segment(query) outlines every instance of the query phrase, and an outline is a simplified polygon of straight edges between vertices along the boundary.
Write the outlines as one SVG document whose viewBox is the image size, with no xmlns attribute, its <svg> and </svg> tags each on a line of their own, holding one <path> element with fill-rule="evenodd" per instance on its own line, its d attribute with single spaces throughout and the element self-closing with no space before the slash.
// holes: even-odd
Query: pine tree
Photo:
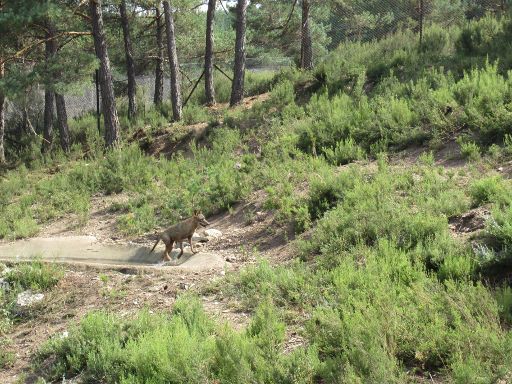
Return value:
<svg viewBox="0 0 512 384">
<path fill-rule="evenodd" d="M 171 94 L 171 98 L 173 113 L 173 117 L 175 121 L 180 121 L 182 117 L 181 81 L 180 79 L 179 66 L 177 54 L 174 21 L 173 13 L 171 9 L 170 1 L 163 1 L 164 10 L 166 27 L 167 45 L 170 66 L 171 84 L 170 82 Z"/>
<path fill-rule="evenodd" d="M 131 120 L 135 118 L 137 111 L 136 96 L 135 64 L 134 64 L 132 44 L 131 42 L 130 29 L 126 4 L 126 0 L 122 0 L 120 6 L 121 23 L 122 25 L 124 41 L 128 82 L 128 119 Z"/>
<path fill-rule="evenodd" d="M 164 53 L 163 34 L 164 24 L 162 21 L 162 17 L 159 4 L 155 7 L 156 15 L 156 33 L 157 55 L 155 70 L 155 81 L 154 100 L 154 104 L 158 106 L 162 105 L 163 99 L 163 91 L 164 69 Z"/>
<path fill-rule="evenodd" d="M 242 102 L 244 93 L 245 68 L 246 60 L 246 34 L 247 14 L 248 0 L 238 0 L 236 11 L 237 16 L 236 21 L 236 33 L 235 52 L 234 75 L 231 94 L 230 105 L 234 106 Z"/>
<path fill-rule="evenodd" d="M 301 69 L 309 70 L 313 68 L 313 57 L 312 40 L 310 28 L 310 0 L 302 0 L 302 12 L 301 35 L 301 56 L 300 65 Z"/>
<path fill-rule="evenodd" d="M 89 0 L 89 4 L 93 33 L 95 49 L 96 54 L 100 62 L 99 74 L 102 97 L 102 102 L 105 127 L 105 142 L 107 147 L 116 146 L 120 140 L 120 127 L 114 94 L 111 70 L 106 43 L 101 6 L 101 0 Z"/>
<path fill-rule="evenodd" d="M 204 70 L 205 76 L 205 89 L 206 105 L 214 105 L 216 101 L 215 100 L 215 93 L 213 76 L 213 72 L 214 66 L 213 67 L 214 44 L 214 35 L 213 28 L 216 4 L 216 0 L 209 0 L 208 3 L 207 15 L 206 30 L 205 60 L 205 66 Z"/>
</svg>

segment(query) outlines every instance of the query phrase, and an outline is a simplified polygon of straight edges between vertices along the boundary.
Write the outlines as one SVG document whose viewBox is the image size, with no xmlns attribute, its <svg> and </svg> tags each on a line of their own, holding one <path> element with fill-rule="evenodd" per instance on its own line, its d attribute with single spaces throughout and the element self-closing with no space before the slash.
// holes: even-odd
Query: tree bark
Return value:
<svg viewBox="0 0 512 384">
<path fill-rule="evenodd" d="M 301 58 L 300 65 L 301 69 L 309 70 L 313 68 L 313 59 L 312 40 L 310 28 L 310 0 L 302 0 L 302 13 L 301 36 Z"/>
<path fill-rule="evenodd" d="M 174 21 L 170 1 L 163 1 L 164 8 L 165 20 L 166 25 L 167 45 L 170 67 L 170 71 L 171 81 L 170 85 L 171 91 L 171 97 L 173 112 L 173 117 L 176 122 L 182 119 L 182 110 L 181 89 L 179 67 L 176 46 L 175 36 Z"/>
<path fill-rule="evenodd" d="M 243 101 L 245 73 L 246 53 L 245 41 L 246 39 L 246 28 L 248 0 L 238 0 L 236 11 L 237 16 L 236 23 L 236 32 L 235 53 L 234 74 L 230 103 L 231 107 L 240 103 Z"/>
<path fill-rule="evenodd" d="M 160 5 L 157 5 L 156 10 L 156 38 L 158 53 L 158 57 L 156 62 L 155 73 L 155 80 L 154 103 L 155 105 L 159 106 L 162 104 L 163 100 L 164 58 L 163 30 L 164 26 L 160 9 Z"/>
<path fill-rule="evenodd" d="M 107 147 L 118 146 L 120 139 L 120 131 L 119 122 L 114 94 L 111 70 L 105 38 L 101 6 L 101 0 L 89 0 L 90 11 L 92 22 L 92 26 L 96 55 L 100 62 L 99 73 L 102 96 L 102 101 L 105 130 L 105 142 Z"/>
<path fill-rule="evenodd" d="M 45 92 L 45 139 L 53 143 L 53 136 L 50 130 L 49 140 L 46 136 L 46 130 L 47 108 L 51 113 L 52 124 L 54 119 L 53 110 L 53 99 L 55 100 L 55 104 L 57 115 L 57 123 L 59 131 L 61 147 L 65 153 L 69 152 L 70 146 L 69 129 L 67 119 L 67 114 L 65 100 L 63 95 L 53 91 L 50 91 L 51 94 L 49 102 L 46 101 L 47 96 Z M 46 44 L 50 43 L 49 48 L 50 57 L 54 57 L 57 53 L 59 47 L 56 39 L 53 39 L 46 43 Z M 47 38 L 55 36 L 56 32 L 55 26 L 51 22 L 50 20 L 47 20 L 46 29 L 47 27 L 48 34 Z M 50 75 L 50 82 L 60 78 L 62 74 L 60 69 Z M 50 103 L 52 107 L 47 107 Z M 50 143 L 44 142 L 48 145 Z"/>
<path fill-rule="evenodd" d="M 42 152 L 45 153 L 51 150 L 53 139 L 53 133 L 54 111 L 54 92 L 49 89 L 45 89 L 45 104 L 44 108 L 43 131 L 43 137 Z"/>
<path fill-rule="evenodd" d="M 128 81 L 128 99 L 129 103 L 128 110 L 128 119 L 131 120 L 135 118 L 137 110 L 136 99 L 136 91 L 135 68 L 133 56 L 133 51 L 130 34 L 128 15 L 127 16 L 126 0 L 122 0 L 120 5 L 120 9 L 121 21 L 123 32 L 125 49 L 127 73 Z"/>
<path fill-rule="evenodd" d="M 213 77 L 213 65 L 214 43 L 214 33 L 213 29 L 215 12 L 216 4 L 216 0 L 209 0 L 208 3 L 206 29 L 205 64 L 204 72 L 205 74 L 205 92 L 206 104 L 210 106 L 216 104 L 215 97 L 215 93 Z"/>
<path fill-rule="evenodd" d="M 59 130 L 61 148 L 67 153 L 70 149 L 70 138 L 65 100 L 63 95 L 56 92 L 55 95 L 55 99 L 57 115 L 57 122 Z"/>
<path fill-rule="evenodd" d="M 45 93 L 44 120 L 43 118 L 43 137 L 42 152 L 44 153 L 52 149 L 53 138 L 54 108 L 54 92 L 50 83 L 53 83 L 53 77 L 50 71 L 50 62 L 57 51 L 57 45 L 55 39 L 53 39 L 56 33 L 55 28 L 48 18 L 45 23 L 46 31 L 45 54 L 46 66 L 48 77 L 46 80 Z"/>
<path fill-rule="evenodd" d="M 6 161 L 5 156 L 4 146 L 5 124 L 5 114 L 4 112 L 5 98 L 4 94 L 0 91 L 0 164 L 5 164 Z M 0 79 L 2 79 L 4 75 L 4 65 L 2 62 L 0 65 Z"/>
</svg>

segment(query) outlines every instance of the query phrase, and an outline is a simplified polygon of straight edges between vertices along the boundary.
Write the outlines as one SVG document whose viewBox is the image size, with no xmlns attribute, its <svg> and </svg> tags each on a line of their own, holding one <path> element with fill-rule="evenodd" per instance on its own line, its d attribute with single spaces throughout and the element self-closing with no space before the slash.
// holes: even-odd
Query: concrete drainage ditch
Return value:
<svg viewBox="0 0 512 384">
<path fill-rule="evenodd" d="M 222 256 L 214 253 L 200 252 L 193 255 L 190 251 L 185 250 L 184 254 L 179 260 L 175 260 L 179 252 L 179 248 L 172 251 L 173 261 L 164 264 L 160 263 L 162 250 L 158 248 L 150 254 L 150 248 L 132 245 L 101 244 L 94 236 L 66 236 L 64 237 L 35 238 L 0 244 L 0 260 L 9 262 L 29 260 L 35 257 L 39 257 L 45 261 L 52 261 L 74 263 L 106 265 L 118 265 L 168 267 L 178 267 L 191 270 L 224 269 L 226 262 Z"/>
</svg>

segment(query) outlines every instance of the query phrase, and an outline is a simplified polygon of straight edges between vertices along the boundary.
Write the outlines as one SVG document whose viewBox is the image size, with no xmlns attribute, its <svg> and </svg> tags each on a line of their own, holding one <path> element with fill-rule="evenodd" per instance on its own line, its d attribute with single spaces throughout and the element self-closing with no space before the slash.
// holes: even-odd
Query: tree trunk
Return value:
<svg viewBox="0 0 512 384">
<path fill-rule="evenodd" d="M 136 92 L 135 67 L 134 63 L 132 46 L 130 34 L 129 23 L 126 6 L 126 0 L 122 0 L 120 6 L 121 21 L 123 32 L 125 49 L 128 84 L 128 99 L 129 103 L 128 112 L 128 117 L 130 121 L 135 118 L 137 110 L 136 99 L 135 100 Z"/>
<path fill-rule="evenodd" d="M 5 130 L 5 116 L 4 112 L 5 98 L 4 94 L 0 91 L 0 164 L 5 164 L 4 138 Z M 0 64 L 0 79 L 2 79 L 4 75 L 4 63 Z"/>
<path fill-rule="evenodd" d="M 46 30 L 45 57 L 48 74 L 48 78 L 46 79 L 45 94 L 44 119 L 43 124 L 43 137 L 42 152 L 44 153 L 51 150 L 53 139 L 54 107 L 54 92 L 51 86 L 53 82 L 53 77 L 50 73 L 49 69 L 51 59 L 52 59 L 57 51 L 57 47 L 56 42 L 53 38 L 56 33 L 55 28 L 48 18 L 45 23 Z"/>
<path fill-rule="evenodd" d="M 46 128 L 47 110 L 51 111 L 51 118 L 53 123 L 53 99 L 55 99 L 55 104 L 57 115 L 57 123 L 59 131 L 61 147 L 65 153 L 69 152 L 70 146 L 69 129 L 67 119 L 67 114 L 64 96 L 56 92 L 50 91 L 51 94 L 49 102 L 46 101 L 47 93 L 45 91 L 45 139 L 53 143 L 53 136 L 50 130 L 49 140 L 46 136 Z M 46 43 L 46 44 L 50 43 L 49 48 L 49 52 L 51 57 L 55 56 L 58 50 L 58 43 L 55 39 Z M 46 27 L 49 32 L 47 37 L 52 37 L 56 35 L 55 27 L 49 19 L 47 21 Z M 59 79 L 62 75 L 61 70 L 58 70 L 50 76 L 50 81 L 54 81 L 55 79 Z M 51 105 L 51 108 L 46 106 Z"/>
<path fill-rule="evenodd" d="M 302 0 L 302 14 L 301 37 L 301 58 L 300 65 L 301 69 L 309 70 L 313 68 L 313 58 L 312 41 L 310 27 L 310 0 Z"/>
<path fill-rule="evenodd" d="M 119 121 L 116 106 L 110 64 L 105 38 L 102 15 L 101 4 L 101 0 L 89 0 L 90 11 L 92 22 L 95 50 L 98 58 L 100 62 L 99 73 L 102 96 L 102 101 L 105 130 L 105 142 L 107 147 L 116 146 L 120 140 L 120 132 Z"/>
<path fill-rule="evenodd" d="M 246 54 L 245 39 L 246 41 L 246 25 L 248 0 L 238 0 L 236 11 L 237 16 L 236 23 L 236 34 L 235 53 L 234 74 L 230 103 L 231 107 L 240 103 L 243 101 L 244 87 Z"/>
<path fill-rule="evenodd" d="M 52 143 L 53 139 L 53 132 L 54 110 L 54 92 L 49 89 L 45 89 L 45 104 L 44 108 L 43 131 L 43 139 L 42 152 L 45 153 L 51 150 Z"/>
<path fill-rule="evenodd" d="M 63 95 L 55 92 L 55 99 L 57 115 L 57 121 L 59 130 L 60 138 L 60 143 L 63 150 L 67 153 L 70 149 L 70 140 L 69 129 L 67 119 L 67 114 L 65 100 Z"/>
<path fill-rule="evenodd" d="M 179 67 L 176 47 L 174 23 L 173 15 L 172 14 L 170 1 L 163 1 L 164 8 L 165 20 L 166 25 L 167 45 L 170 66 L 171 84 L 170 82 L 171 93 L 171 97 L 173 112 L 173 117 L 176 122 L 182 119 L 182 110 L 181 89 Z"/>
<path fill-rule="evenodd" d="M 205 76 L 205 90 L 206 104 L 210 106 L 216 104 L 215 97 L 215 91 L 214 86 L 213 75 L 214 33 L 213 28 L 216 4 L 216 0 L 209 0 L 208 3 L 207 15 L 206 28 L 206 37 L 205 60 L 205 66 L 204 70 Z"/>
<path fill-rule="evenodd" d="M 155 69 L 155 81 L 154 104 L 158 106 L 162 105 L 163 99 L 164 59 L 163 29 L 164 25 L 162 21 L 160 9 L 160 4 L 156 8 L 156 38 L 157 42 L 158 56 Z"/>
</svg>

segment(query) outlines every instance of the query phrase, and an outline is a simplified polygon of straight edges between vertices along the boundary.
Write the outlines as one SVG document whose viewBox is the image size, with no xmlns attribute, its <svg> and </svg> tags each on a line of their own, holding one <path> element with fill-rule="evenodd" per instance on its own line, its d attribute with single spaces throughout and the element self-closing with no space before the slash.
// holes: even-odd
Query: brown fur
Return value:
<svg viewBox="0 0 512 384">
<path fill-rule="evenodd" d="M 195 253 L 192 243 L 192 237 L 196 229 L 200 225 L 205 226 L 209 225 L 204 216 L 200 211 L 195 211 L 193 216 L 178 223 L 170 227 L 160 234 L 150 253 L 153 252 L 159 241 L 161 240 L 165 243 L 166 248 L 163 254 L 163 261 L 171 261 L 170 254 L 172 250 L 174 242 L 180 242 L 181 253 L 178 255 L 178 259 L 183 255 L 183 240 L 187 239 L 190 244 L 192 252 Z"/>
</svg>

